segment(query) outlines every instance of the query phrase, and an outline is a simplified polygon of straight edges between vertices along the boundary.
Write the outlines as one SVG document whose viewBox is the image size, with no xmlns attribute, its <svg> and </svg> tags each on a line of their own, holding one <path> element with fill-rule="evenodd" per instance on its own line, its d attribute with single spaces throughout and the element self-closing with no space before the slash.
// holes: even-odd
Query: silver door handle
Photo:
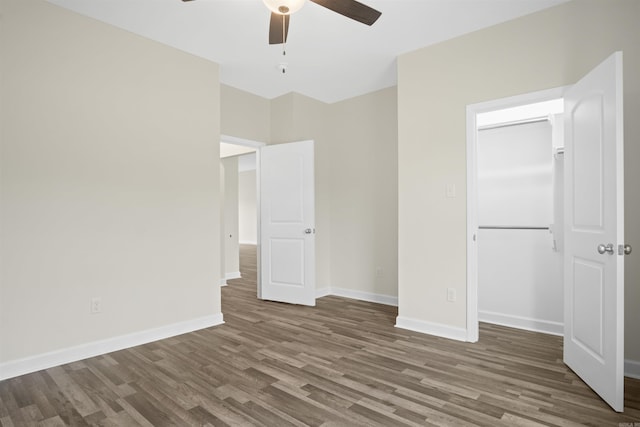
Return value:
<svg viewBox="0 0 640 427">
<path fill-rule="evenodd" d="M 632 249 L 631 245 L 626 244 L 624 245 L 619 245 L 619 255 L 627 255 L 631 254 L 632 250 Z"/>
<path fill-rule="evenodd" d="M 306 234 L 310 234 L 312 233 L 312 229 L 310 228 L 308 228 L 304 230 L 305 235 Z"/>
<path fill-rule="evenodd" d="M 610 243 L 606 245 L 602 244 L 600 244 L 598 245 L 597 250 L 599 254 L 603 254 L 607 253 L 611 255 L 615 252 L 614 251 L 613 244 Z"/>
</svg>

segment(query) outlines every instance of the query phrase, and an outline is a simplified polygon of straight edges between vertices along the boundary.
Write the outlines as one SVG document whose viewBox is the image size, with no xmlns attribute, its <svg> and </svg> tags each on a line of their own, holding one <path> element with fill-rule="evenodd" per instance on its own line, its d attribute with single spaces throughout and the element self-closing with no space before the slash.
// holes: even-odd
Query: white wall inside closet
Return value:
<svg viewBox="0 0 640 427">
<path fill-rule="evenodd" d="M 562 256 L 556 249 L 553 230 L 559 231 L 554 208 L 554 194 L 560 190 L 556 175 L 558 166 L 554 158 L 554 135 L 558 134 L 552 118 L 516 122 L 479 128 L 477 140 L 478 200 L 478 315 L 480 321 L 562 335 L 563 313 Z"/>
</svg>

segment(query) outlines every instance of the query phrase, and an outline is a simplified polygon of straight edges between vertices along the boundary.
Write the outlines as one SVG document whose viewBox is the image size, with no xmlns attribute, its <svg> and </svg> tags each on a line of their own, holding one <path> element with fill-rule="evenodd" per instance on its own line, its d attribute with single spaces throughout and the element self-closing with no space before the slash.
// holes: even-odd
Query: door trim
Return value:
<svg viewBox="0 0 640 427">
<path fill-rule="evenodd" d="M 237 145 L 255 148 L 257 151 L 261 147 L 268 145 L 263 142 L 246 139 L 232 136 L 228 135 L 220 135 L 220 142 Z"/>
<path fill-rule="evenodd" d="M 477 239 L 478 228 L 477 169 L 477 129 L 476 116 L 482 113 L 562 98 L 567 86 L 538 91 L 474 104 L 466 105 L 466 147 L 467 169 L 467 232 L 466 238 L 467 274 L 466 285 L 467 301 L 466 342 L 477 342 L 479 337 L 478 302 L 478 256 Z"/>
</svg>

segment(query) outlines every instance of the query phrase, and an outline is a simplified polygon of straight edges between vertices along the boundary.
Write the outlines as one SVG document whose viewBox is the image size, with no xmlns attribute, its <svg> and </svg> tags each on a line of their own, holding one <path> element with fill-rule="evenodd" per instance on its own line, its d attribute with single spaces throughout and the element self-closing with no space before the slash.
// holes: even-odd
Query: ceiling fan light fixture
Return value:
<svg viewBox="0 0 640 427">
<path fill-rule="evenodd" d="M 304 4 L 305 0 L 263 0 L 264 4 L 274 13 L 282 15 L 289 15 L 294 13 L 300 9 Z"/>
</svg>

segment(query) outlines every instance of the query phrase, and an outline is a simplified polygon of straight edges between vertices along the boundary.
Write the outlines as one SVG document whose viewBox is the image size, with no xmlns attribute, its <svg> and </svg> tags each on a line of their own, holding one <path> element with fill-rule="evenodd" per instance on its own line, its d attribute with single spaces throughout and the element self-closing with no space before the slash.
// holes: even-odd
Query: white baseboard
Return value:
<svg viewBox="0 0 640 427">
<path fill-rule="evenodd" d="M 322 288 L 316 289 L 316 298 L 319 298 L 331 295 L 331 288 L 329 287 L 324 287 Z"/>
<path fill-rule="evenodd" d="M 467 341 L 467 330 L 464 328 L 460 328 L 421 320 L 398 316 L 396 319 L 396 327 L 445 338 L 460 341 Z"/>
<path fill-rule="evenodd" d="M 326 286 L 328 287 L 316 288 L 316 298 L 319 298 L 332 295 L 342 297 L 358 300 L 377 303 L 387 305 L 398 306 L 398 298 L 393 296 L 386 295 L 348 289 L 332 287 Z"/>
<path fill-rule="evenodd" d="M 386 295 L 354 290 L 342 288 L 331 287 L 329 290 L 331 295 L 349 298 L 364 301 L 377 303 L 386 305 L 397 306 L 398 304 L 398 298 L 393 296 Z"/>
<path fill-rule="evenodd" d="M 191 332 L 197 330 L 219 325 L 224 323 L 222 313 L 214 315 L 206 316 L 190 320 L 120 336 L 92 342 L 68 348 L 7 362 L 0 364 L 0 380 L 6 379 L 57 366 L 108 353 Z"/>
<path fill-rule="evenodd" d="M 219 283 L 221 287 L 222 286 L 227 286 L 226 278 L 221 278 Z"/>
<path fill-rule="evenodd" d="M 631 378 L 640 379 L 640 361 L 633 360 L 629 359 L 626 359 L 624 363 L 624 375 Z"/>
<path fill-rule="evenodd" d="M 489 323 L 510 327 L 549 334 L 553 335 L 562 336 L 564 332 L 564 328 L 563 323 L 530 318 L 487 311 L 478 311 L 478 317 L 479 321 Z"/>
<path fill-rule="evenodd" d="M 257 241 L 239 241 L 239 244 L 252 245 L 257 245 Z"/>
<path fill-rule="evenodd" d="M 238 272 L 225 273 L 225 279 L 228 280 L 237 279 L 241 278 L 241 274 L 238 270 Z"/>
<path fill-rule="evenodd" d="M 445 325 L 439 324 L 398 316 L 396 319 L 396 327 L 410 330 L 418 332 L 437 336 L 462 341 L 466 341 L 466 329 L 453 327 Z M 625 359 L 624 364 L 624 376 L 637 379 L 640 379 L 640 361 Z M 534 331 L 558 335 L 563 335 L 563 333 L 548 332 L 536 330 Z M 505 325 L 506 326 L 518 327 L 519 326 Z M 523 330 L 528 328 L 519 328 Z"/>
</svg>

